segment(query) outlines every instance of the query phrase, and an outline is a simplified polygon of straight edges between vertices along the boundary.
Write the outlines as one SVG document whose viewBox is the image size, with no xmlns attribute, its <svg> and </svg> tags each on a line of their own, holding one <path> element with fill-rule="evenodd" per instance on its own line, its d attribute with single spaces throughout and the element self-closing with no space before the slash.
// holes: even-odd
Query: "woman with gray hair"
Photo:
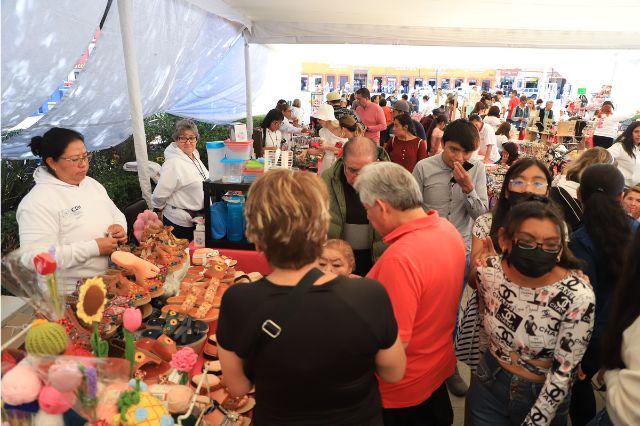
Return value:
<svg viewBox="0 0 640 426">
<path fill-rule="evenodd" d="M 208 178 L 208 170 L 200 159 L 196 146 L 199 139 L 199 133 L 196 125 L 191 119 L 184 119 L 177 122 L 172 136 L 173 142 L 165 150 L 164 154 L 165 160 L 160 173 L 160 178 L 152 196 L 152 205 L 155 212 L 162 212 L 164 225 L 173 226 L 173 234 L 178 238 L 193 240 L 194 224 L 192 219 L 203 213 L 204 205 L 204 196 L 202 182 Z"/>
</svg>

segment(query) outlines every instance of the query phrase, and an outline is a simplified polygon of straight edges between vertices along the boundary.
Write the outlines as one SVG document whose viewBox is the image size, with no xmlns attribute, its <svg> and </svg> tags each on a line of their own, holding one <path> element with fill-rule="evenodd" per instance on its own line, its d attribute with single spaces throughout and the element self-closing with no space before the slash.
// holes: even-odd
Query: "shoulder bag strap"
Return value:
<svg viewBox="0 0 640 426">
<path fill-rule="evenodd" d="M 298 307 L 300 300 L 304 295 L 323 274 L 319 269 L 313 268 L 304 276 L 278 306 L 270 316 L 262 322 L 259 330 L 254 342 L 252 352 L 255 356 L 263 345 L 277 338 L 285 328 L 288 320 L 294 314 Z"/>
</svg>

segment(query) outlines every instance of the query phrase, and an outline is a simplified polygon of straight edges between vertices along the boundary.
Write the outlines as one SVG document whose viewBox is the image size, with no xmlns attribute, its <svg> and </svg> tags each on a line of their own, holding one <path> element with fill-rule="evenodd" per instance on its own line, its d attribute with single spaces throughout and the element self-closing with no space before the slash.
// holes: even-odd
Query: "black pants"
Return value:
<svg viewBox="0 0 640 426">
<path fill-rule="evenodd" d="M 194 234 L 195 226 L 191 227 L 185 227 L 177 225 L 168 220 L 167 218 L 163 217 L 163 224 L 166 226 L 172 226 L 173 228 L 172 232 L 175 237 L 181 239 L 187 239 L 190 243 L 194 238 Z"/>
<path fill-rule="evenodd" d="M 606 149 L 612 146 L 613 142 L 613 138 L 609 137 L 594 135 L 593 138 L 593 145 L 594 147 L 598 146 Z"/>
<path fill-rule="evenodd" d="M 420 404 L 415 406 L 402 408 L 383 409 L 383 418 L 385 426 L 450 426 L 453 422 L 453 411 L 447 389 L 444 381 L 433 393 L 429 398 Z"/>
</svg>

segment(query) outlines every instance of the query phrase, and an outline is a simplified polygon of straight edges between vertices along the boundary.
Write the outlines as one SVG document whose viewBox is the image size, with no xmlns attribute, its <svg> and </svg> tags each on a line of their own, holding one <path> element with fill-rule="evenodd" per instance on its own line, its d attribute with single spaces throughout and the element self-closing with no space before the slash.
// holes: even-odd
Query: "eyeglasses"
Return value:
<svg viewBox="0 0 640 426">
<path fill-rule="evenodd" d="M 521 240 L 517 239 L 513 241 L 513 244 L 524 250 L 533 250 L 537 248 L 541 248 L 544 252 L 556 254 L 560 252 L 562 248 L 562 244 L 558 243 L 553 243 L 549 242 L 539 243 L 534 241 Z"/>
<path fill-rule="evenodd" d="M 547 188 L 548 184 L 545 182 L 536 181 L 532 182 L 528 182 L 520 179 L 512 179 L 511 178 L 510 183 L 514 189 L 520 189 L 524 190 L 526 187 L 531 186 L 536 189 L 539 190 L 543 190 Z"/>
<path fill-rule="evenodd" d="M 76 166 L 80 165 L 86 161 L 88 163 L 91 161 L 92 155 L 91 153 L 87 153 L 81 156 L 75 156 L 67 158 L 65 157 L 58 157 L 61 159 L 71 163 Z"/>
<path fill-rule="evenodd" d="M 179 136 L 177 139 L 178 142 L 183 143 L 195 143 L 197 142 L 197 138 L 195 137 L 187 137 Z"/>
</svg>

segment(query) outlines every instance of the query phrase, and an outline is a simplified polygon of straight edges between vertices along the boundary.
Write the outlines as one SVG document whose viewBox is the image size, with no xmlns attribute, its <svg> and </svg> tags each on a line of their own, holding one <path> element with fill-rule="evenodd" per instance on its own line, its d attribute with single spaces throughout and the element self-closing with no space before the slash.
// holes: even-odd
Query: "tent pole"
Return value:
<svg viewBox="0 0 640 426">
<path fill-rule="evenodd" d="M 247 34 L 247 29 L 243 29 L 244 47 L 245 74 L 246 84 L 246 105 L 247 135 L 251 137 L 253 130 L 252 103 L 251 71 L 249 45 Z"/>
<path fill-rule="evenodd" d="M 128 94 L 130 106 L 132 122 L 134 143 L 138 172 L 138 176 L 142 195 L 148 206 L 151 206 L 151 187 L 149 175 L 147 147 L 145 134 L 141 98 L 140 93 L 139 74 L 133 35 L 133 22 L 131 14 L 132 0 L 118 0 L 118 9 L 127 81 Z"/>
</svg>

